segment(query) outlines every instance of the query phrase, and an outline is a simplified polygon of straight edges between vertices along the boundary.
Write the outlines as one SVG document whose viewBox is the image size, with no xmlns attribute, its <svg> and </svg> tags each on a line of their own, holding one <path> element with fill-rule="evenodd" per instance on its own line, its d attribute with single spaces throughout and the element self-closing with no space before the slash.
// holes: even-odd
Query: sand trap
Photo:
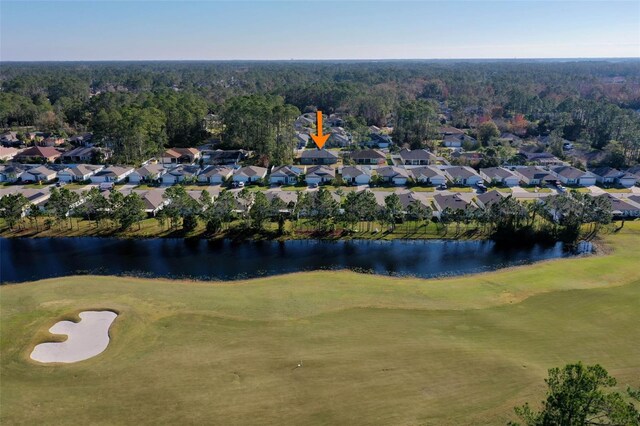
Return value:
<svg viewBox="0 0 640 426">
<path fill-rule="evenodd" d="M 53 334 L 63 334 L 69 336 L 65 342 L 56 342 L 44 343 L 36 345 L 30 356 L 33 360 L 45 363 L 72 363 L 88 359 L 102 353 L 107 347 L 109 343 L 109 337 L 108 330 L 118 314 L 111 311 L 86 311 L 79 314 L 81 321 L 77 323 L 66 321 L 61 321 L 52 326 L 48 331 Z"/>
</svg>

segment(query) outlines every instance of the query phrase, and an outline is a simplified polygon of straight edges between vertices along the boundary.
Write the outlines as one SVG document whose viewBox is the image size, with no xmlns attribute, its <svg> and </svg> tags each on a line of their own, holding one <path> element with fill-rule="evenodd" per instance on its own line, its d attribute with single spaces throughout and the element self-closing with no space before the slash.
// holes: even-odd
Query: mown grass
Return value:
<svg viewBox="0 0 640 426">
<path fill-rule="evenodd" d="M 640 386 L 639 324 L 640 288 L 640 223 L 627 223 L 619 233 L 604 237 L 608 254 L 551 261 L 489 273 L 439 280 L 403 279 L 343 272 L 310 272 L 229 283 L 186 282 L 115 277 L 76 276 L 0 287 L 0 387 L 0 424 L 169 424 L 436 424 L 441 425 L 502 424 L 513 418 L 512 407 L 526 401 L 537 402 L 543 398 L 545 370 L 570 362 L 601 363 L 619 380 L 620 386 Z M 27 358 L 34 345 L 47 338 L 47 329 L 56 321 L 86 309 L 114 309 L 120 314 L 111 331 L 112 341 L 106 352 L 92 359 L 71 365 L 40 365 Z"/>
</svg>

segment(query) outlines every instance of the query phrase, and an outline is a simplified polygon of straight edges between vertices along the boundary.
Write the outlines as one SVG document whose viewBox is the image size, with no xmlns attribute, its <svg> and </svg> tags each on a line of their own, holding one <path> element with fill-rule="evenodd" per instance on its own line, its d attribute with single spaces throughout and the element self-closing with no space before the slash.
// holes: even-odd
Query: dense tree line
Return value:
<svg viewBox="0 0 640 426">
<path fill-rule="evenodd" d="M 507 120 L 518 132 L 533 136 L 555 133 L 569 140 L 582 142 L 599 151 L 615 140 L 619 144 L 614 153 L 627 164 L 637 161 L 640 149 L 640 117 L 634 110 L 640 109 L 640 69 L 636 60 L 559 62 L 543 61 L 481 61 L 283 62 L 207 62 L 81 63 L 1 64 L 0 123 L 3 127 L 34 126 L 42 130 L 69 134 L 90 129 L 115 145 L 117 155 L 126 160 L 154 151 L 160 146 L 191 146 L 207 139 L 202 122 L 207 113 L 221 113 L 232 122 L 223 124 L 226 136 L 234 143 L 256 148 L 264 159 L 280 159 L 284 154 L 288 138 L 283 127 L 296 109 L 303 112 L 318 108 L 328 113 L 341 111 L 358 119 L 350 125 L 395 125 L 397 140 L 415 147 L 425 145 L 433 135 L 438 103 L 446 107 L 453 125 L 460 127 L 474 126 L 491 119 Z M 253 131 L 238 118 L 250 120 L 255 112 L 263 119 Z M 131 123 L 139 119 L 144 123 L 138 126 Z M 275 143 L 279 138 L 286 140 L 283 144 Z"/>
</svg>

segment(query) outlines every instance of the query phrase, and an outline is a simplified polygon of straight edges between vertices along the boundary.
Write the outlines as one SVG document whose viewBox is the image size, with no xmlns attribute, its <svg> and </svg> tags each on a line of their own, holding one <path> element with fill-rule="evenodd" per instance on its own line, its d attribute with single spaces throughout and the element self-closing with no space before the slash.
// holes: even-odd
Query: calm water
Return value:
<svg viewBox="0 0 640 426">
<path fill-rule="evenodd" d="M 411 275 L 426 277 L 461 274 L 485 271 L 547 259 L 570 256 L 574 254 L 563 249 L 563 244 L 504 249 L 489 241 L 393 241 L 389 242 L 357 241 L 330 242 L 313 240 L 278 242 L 243 242 L 170 239 L 131 240 L 107 238 L 0 239 L 0 282 L 16 282 L 76 274 L 91 274 L 114 275 L 125 274 L 175 278 L 186 277 L 225 280 L 321 269 L 346 269 L 390 275 Z"/>
</svg>

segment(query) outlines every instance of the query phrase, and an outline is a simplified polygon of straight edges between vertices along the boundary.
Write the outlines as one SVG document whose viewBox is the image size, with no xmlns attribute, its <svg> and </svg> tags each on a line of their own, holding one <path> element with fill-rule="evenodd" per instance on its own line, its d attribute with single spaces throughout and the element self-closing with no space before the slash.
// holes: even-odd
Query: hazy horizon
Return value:
<svg viewBox="0 0 640 426">
<path fill-rule="evenodd" d="M 0 2 L 0 60 L 4 62 L 97 61 L 263 61 L 422 60 L 631 59 L 640 57 L 640 2 L 632 1 L 471 1 L 430 2 L 410 1 L 353 1 L 343 2 L 291 1 L 228 2 L 222 1 L 179 2 L 167 1 L 96 2 L 80 1 L 43 2 L 23 0 Z"/>
</svg>

